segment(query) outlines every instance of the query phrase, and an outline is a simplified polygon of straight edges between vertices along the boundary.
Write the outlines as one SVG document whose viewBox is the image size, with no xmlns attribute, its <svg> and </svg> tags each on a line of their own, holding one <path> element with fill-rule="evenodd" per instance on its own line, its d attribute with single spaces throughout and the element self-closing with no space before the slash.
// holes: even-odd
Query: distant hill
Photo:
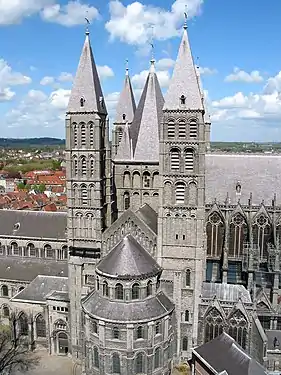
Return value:
<svg viewBox="0 0 281 375">
<path fill-rule="evenodd" d="M 63 139 L 55 138 L 44 137 L 40 138 L 0 138 L 0 148 L 18 148 L 35 147 L 39 147 L 58 146 L 64 146 L 65 144 L 65 140 Z"/>
</svg>

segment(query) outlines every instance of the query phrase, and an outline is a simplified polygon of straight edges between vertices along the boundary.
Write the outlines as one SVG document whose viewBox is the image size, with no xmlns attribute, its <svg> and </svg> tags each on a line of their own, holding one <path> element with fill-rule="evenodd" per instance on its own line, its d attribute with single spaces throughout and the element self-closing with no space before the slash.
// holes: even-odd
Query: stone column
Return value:
<svg viewBox="0 0 281 375">
<path fill-rule="evenodd" d="M 154 329 L 155 323 L 153 322 L 149 322 L 148 325 L 148 340 L 147 342 L 149 347 L 153 347 L 154 345 L 154 337 L 155 337 L 154 333 Z"/>
<path fill-rule="evenodd" d="M 133 350 L 134 334 L 134 325 L 132 324 L 127 324 L 127 349 L 128 351 L 132 351 Z"/>
</svg>

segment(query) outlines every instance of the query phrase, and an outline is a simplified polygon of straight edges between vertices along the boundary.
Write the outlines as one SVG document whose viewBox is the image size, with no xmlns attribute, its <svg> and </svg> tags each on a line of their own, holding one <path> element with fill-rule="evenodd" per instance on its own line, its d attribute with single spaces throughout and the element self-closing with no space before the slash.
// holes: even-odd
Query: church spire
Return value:
<svg viewBox="0 0 281 375">
<path fill-rule="evenodd" d="M 116 109 L 116 115 L 114 123 L 116 124 L 120 124 L 128 122 L 129 124 L 132 123 L 134 115 L 136 108 L 135 100 L 133 92 L 130 78 L 129 74 L 128 61 L 126 63 L 126 71 L 125 80 L 122 92 L 121 92 Z"/>
<path fill-rule="evenodd" d="M 178 109 L 199 110 L 203 110 L 201 95 L 193 60 L 188 37 L 187 28 L 187 15 L 186 18 L 183 29 L 183 34 L 172 78 L 165 97 L 165 102 L 164 109 Z"/>
<path fill-rule="evenodd" d="M 107 113 L 104 100 L 100 82 L 96 66 L 91 47 L 88 27 L 85 32 L 86 36 L 80 59 L 70 96 L 67 113 L 92 113 L 94 112 L 103 114 Z"/>
<path fill-rule="evenodd" d="M 134 155 L 134 160 L 143 161 L 159 161 L 159 129 L 164 101 L 164 100 L 155 70 L 155 61 L 153 57 L 151 60 L 150 70 L 139 102 L 131 128 L 132 143 Z"/>
<path fill-rule="evenodd" d="M 128 160 L 128 161 L 132 159 L 131 137 L 130 139 L 130 137 L 129 126 L 127 122 L 126 124 L 123 131 L 121 140 L 117 150 L 117 153 L 115 157 L 115 160 Z"/>
</svg>

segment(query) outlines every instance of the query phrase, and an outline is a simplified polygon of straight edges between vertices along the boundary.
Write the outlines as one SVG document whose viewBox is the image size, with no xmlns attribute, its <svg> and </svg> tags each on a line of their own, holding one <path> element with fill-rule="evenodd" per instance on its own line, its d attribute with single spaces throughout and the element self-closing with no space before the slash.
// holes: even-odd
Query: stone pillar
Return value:
<svg viewBox="0 0 281 375">
<path fill-rule="evenodd" d="M 105 347 L 105 322 L 101 321 L 99 321 L 98 333 L 99 335 L 99 340 L 102 346 Z"/>
<path fill-rule="evenodd" d="M 229 212 L 230 211 L 226 210 L 225 227 L 224 250 L 223 248 L 223 257 L 222 276 L 222 283 L 227 283 L 228 269 L 228 260 L 229 242 Z"/>
<path fill-rule="evenodd" d="M 163 334 L 164 340 L 165 342 L 168 338 L 169 332 L 169 316 L 166 316 L 164 319 L 164 330 Z"/>
<path fill-rule="evenodd" d="M 180 359 L 181 355 L 181 287 L 182 287 L 181 283 L 182 277 L 182 273 L 179 271 L 175 271 L 173 277 L 174 275 L 173 286 L 173 300 L 175 304 L 176 324 L 177 340 L 177 344 L 176 355 L 178 360 Z"/>
<path fill-rule="evenodd" d="M 154 336 L 155 338 L 154 331 L 155 323 L 153 322 L 149 322 L 148 325 L 148 345 L 149 347 L 153 347 L 154 345 Z"/>
<path fill-rule="evenodd" d="M 127 324 L 127 349 L 128 351 L 132 351 L 133 350 L 134 334 L 134 325 L 132 324 Z"/>
</svg>

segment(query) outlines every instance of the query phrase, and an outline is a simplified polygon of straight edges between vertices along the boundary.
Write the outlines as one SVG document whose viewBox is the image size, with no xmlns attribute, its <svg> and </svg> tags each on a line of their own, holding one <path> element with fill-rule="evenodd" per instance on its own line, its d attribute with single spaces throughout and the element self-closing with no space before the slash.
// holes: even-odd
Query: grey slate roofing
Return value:
<svg viewBox="0 0 281 375">
<path fill-rule="evenodd" d="M 67 216 L 65 212 L 53 212 L 9 210 L 0 210 L 0 236 L 9 236 L 25 238 L 38 238 L 64 240 L 66 239 L 66 228 L 67 224 L 66 222 Z"/>
<path fill-rule="evenodd" d="M 229 204 L 236 204 L 239 199 L 241 204 L 247 204 L 252 192 L 252 205 L 260 205 L 263 199 L 266 205 L 271 205 L 275 192 L 277 195 L 277 203 L 281 204 L 281 155 L 233 154 L 206 154 L 206 199 L 207 203 L 213 203 L 215 198 L 218 203 L 224 204 L 228 193 L 229 197 Z M 236 194 L 236 186 L 238 182 L 241 184 L 241 195 Z"/>
<path fill-rule="evenodd" d="M 162 269 L 146 250 L 130 235 L 126 235 L 97 265 L 96 272 L 109 277 L 123 279 L 134 279 L 150 277 L 159 274 Z"/>
<path fill-rule="evenodd" d="M 128 302 L 122 302 L 112 301 L 109 299 L 103 297 L 94 291 L 82 301 L 82 305 L 85 311 L 91 316 L 114 322 L 125 322 L 150 321 L 166 315 L 173 311 L 174 307 L 173 303 L 169 299 L 163 292 L 159 292 L 156 296 L 147 298 L 144 300 Z"/>
<path fill-rule="evenodd" d="M 154 210 L 154 209 L 147 204 L 145 204 L 137 210 L 136 213 L 139 218 L 156 234 L 157 234 L 158 230 L 158 215 Z"/>
<path fill-rule="evenodd" d="M 117 153 L 115 157 L 115 160 L 131 160 L 132 158 L 132 144 L 130 136 L 129 127 L 128 122 L 124 127 L 124 128 L 121 140 L 117 150 Z"/>
<path fill-rule="evenodd" d="M 89 33 L 87 32 L 83 48 L 71 93 L 67 109 L 67 113 L 73 113 L 96 112 L 105 114 L 107 113 L 99 78 L 96 66 L 94 59 L 90 42 L 89 37 Z M 84 100 L 84 104 L 82 107 L 80 104 L 80 100 L 82 97 Z"/>
<path fill-rule="evenodd" d="M 54 291 L 50 293 L 46 296 L 46 299 L 51 300 L 67 302 L 71 301 L 69 299 L 69 293 L 65 291 Z"/>
<path fill-rule="evenodd" d="M 173 73 L 168 89 L 165 96 L 165 102 L 164 109 L 170 109 L 175 110 L 180 109 L 203 110 L 202 97 L 201 95 L 196 72 L 194 65 L 191 51 L 186 28 L 184 30 L 183 35 Z M 186 98 L 185 102 L 185 106 L 180 104 L 180 98 L 183 94 Z"/>
<path fill-rule="evenodd" d="M 242 348 L 236 343 L 234 339 L 224 332 L 222 334 L 211 341 L 195 349 L 194 350 L 194 354 L 198 354 L 215 370 L 214 374 L 218 374 L 224 371 L 226 371 L 228 375 L 265 375 L 266 373 L 265 369 L 253 359 L 246 354 Z"/>
<path fill-rule="evenodd" d="M 130 128 L 130 135 L 131 135 L 134 160 L 139 161 L 159 161 L 159 128 L 162 116 L 162 109 L 164 104 L 164 100 L 155 70 L 153 59 L 151 62 L 151 67 L 137 108 L 133 122 Z"/>
<path fill-rule="evenodd" d="M 212 298 L 216 296 L 217 299 L 221 301 L 228 301 L 235 302 L 241 299 L 242 302 L 251 303 L 251 299 L 249 291 L 242 285 L 225 284 L 215 283 L 210 283 L 204 282 L 202 288 L 202 298 Z"/>
<path fill-rule="evenodd" d="M 136 109 L 136 105 L 129 75 L 127 69 L 124 86 L 119 98 L 118 103 L 116 108 L 116 112 L 115 123 L 127 123 L 125 122 L 131 123 L 133 120 L 134 114 Z M 123 114 L 125 114 L 126 115 L 125 120 L 123 120 Z"/>
<path fill-rule="evenodd" d="M 33 281 L 20 292 L 11 299 L 14 301 L 22 300 L 31 301 L 43 302 L 46 300 L 46 296 L 53 291 L 68 291 L 68 278 L 66 277 L 50 276 L 46 276 L 38 275 Z"/>
<path fill-rule="evenodd" d="M 20 258 L 12 257 L 1 257 L 0 262 L 0 279 L 15 280 L 30 282 L 39 275 L 58 276 L 67 276 L 68 270 L 67 262 L 59 262 L 55 260 L 46 260 L 37 258 L 31 259 Z"/>
</svg>

